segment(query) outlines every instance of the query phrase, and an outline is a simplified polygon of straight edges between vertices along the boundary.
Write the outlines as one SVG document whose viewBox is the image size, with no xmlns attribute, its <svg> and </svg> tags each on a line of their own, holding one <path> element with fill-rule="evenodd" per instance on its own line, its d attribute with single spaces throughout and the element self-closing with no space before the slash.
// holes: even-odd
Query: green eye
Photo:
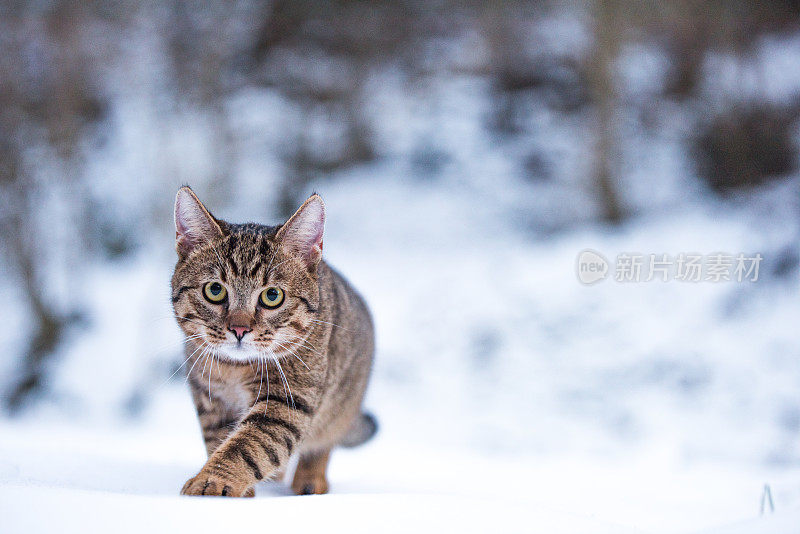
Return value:
<svg viewBox="0 0 800 534">
<path fill-rule="evenodd" d="M 284 299 L 284 291 L 277 287 L 270 287 L 261 292 L 260 296 L 260 300 L 263 305 L 268 308 L 276 308 L 281 305 Z"/>
<path fill-rule="evenodd" d="M 227 295 L 227 291 L 224 286 L 218 282 L 209 282 L 205 284 L 203 289 L 203 293 L 206 299 L 211 302 L 217 304 L 221 303 L 226 299 Z"/>
</svg>

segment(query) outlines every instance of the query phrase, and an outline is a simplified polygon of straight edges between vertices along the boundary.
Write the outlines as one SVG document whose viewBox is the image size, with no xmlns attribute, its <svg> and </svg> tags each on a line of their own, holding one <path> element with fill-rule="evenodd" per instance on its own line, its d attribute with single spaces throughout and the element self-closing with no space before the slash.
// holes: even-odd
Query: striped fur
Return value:
<svg viewBox="0 0 800 534">
<path fill-rule="evenodd" d="M 172 279 L 172 301 L 177 320 L 186 335 L 188 379 L 209 458 L 199 473 L 185 484 L 181 493 L 189 495 L 253 496 L 253 486 L 260 480 L 282 477 L 291 455 L 300 455 L 291 488 L 297 493 L 325 493 L 328 487 L 325 472 L 331 448 L 341 444 L 351 445 L 366 437 L 361 408 L 373 358 L 373 326 L 366 304 L 346 280 L 321 259 L 324 207 L 320 198 L 314 194 L 285 225 L 232 224 L 213 218 L 189 188 L 182 188 L 176 200 L 176 247 L 179 258 Z M 283 289 L 285 300 L 276 310 L 259 305 L 258 296 L 268 285 Z M 203 296 L 204 285 L 216 281 L 228 290 L 225 303 L 213 303 Z M 251 329 L 238 342 L 232 322 Z"/>
</svg>

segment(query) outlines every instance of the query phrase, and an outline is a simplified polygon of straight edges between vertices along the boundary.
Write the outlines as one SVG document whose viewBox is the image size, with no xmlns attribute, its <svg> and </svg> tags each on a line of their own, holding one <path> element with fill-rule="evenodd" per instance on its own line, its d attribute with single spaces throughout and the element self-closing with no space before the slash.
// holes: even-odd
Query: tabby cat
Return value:
<svg viewBox="0 0 800 534">
<path fill-rule="evenodd" d="M 180 493 L 187 495 L 254 496 L 254 484 L 263 479 L 282 479 L 290 457 L 296 452 L 298 461 L 291 488 L 297 494 L 321 494 L 327 492 L 326 468 L 333 446 L 356 446 L 370 439 L 377 429 L 374 418 L 360 410 L 373 359 L 373 325 L 366 304 L 348 282 L 322 260 L 325 203 L 314 193 L 285 224 L 273 227 L 256 224 L 233 224 L 214 218 L 188 186 L 178 190 L 175 205 L 176 246 L 178 260 L 172 279 L 172 302 L 178 322 L 186 336 L 188 378 L 209 458 L 198 474 L 186 482 Z"/>
</svg>

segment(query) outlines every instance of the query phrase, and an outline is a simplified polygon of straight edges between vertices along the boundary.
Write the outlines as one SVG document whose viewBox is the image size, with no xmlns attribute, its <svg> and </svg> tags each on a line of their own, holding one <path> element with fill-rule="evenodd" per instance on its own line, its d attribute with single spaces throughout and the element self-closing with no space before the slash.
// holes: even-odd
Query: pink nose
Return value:
<svg viewBox="0 0 800 534">
<path fill-rule="evenodd" d="M 251 331 L 252 329 L 246 326 L 240 325 L 229 325 L 229 330 L 233 332 L 237 339 L 237 340 L 241 341 L 245 334 Z"/>
</svg>

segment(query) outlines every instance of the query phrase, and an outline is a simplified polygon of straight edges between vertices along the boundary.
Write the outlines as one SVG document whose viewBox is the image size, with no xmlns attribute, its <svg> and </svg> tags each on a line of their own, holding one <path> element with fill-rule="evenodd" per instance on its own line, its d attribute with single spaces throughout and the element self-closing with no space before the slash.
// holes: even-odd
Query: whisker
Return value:
<svg viewBox="0 0 800 534">
<path fill-rule="evenodd" d="M 213 401 L 212 400 L 211 393 L 211 378 L 213 370 L 214 361 L 216 354 L 216 350 L 212 348 L 211 357 L 211 367 L 209 368 L 208 387 L 208 392 L 209 402 Z"/>
<path fill-rule="evenodd" d="M 321 352 L 317 351 L 314 346 L 306 342 L 301 341 L 299 342 L 291 340 L 292 339 L 281 338 L 282 342 L 288 343 L 292 345 L 301 347 L 316 353 L 322 356 L 325 356 Z M 298 335 L 296 339 L 301 339 Z"/>
<path fill-rule="evenodd" d="M 310 369 L 306 363 L 293 351 L 289 348 L 283 345 L 279 342 L 277 340 L 273 340 L 274 343 L 288 352 L 300 361 L 306 368 L 310 370 Z"/>
<path fill-rule="evenodd" d="M 160 355 L 168 351 L 186 343 L 186 342 L 203 337 L 203 334 L 196 334 L 191 336 L 185 337 L 162 345 L 152 350 L 152 355 Z"/>
<path fill-rule="evenodd" d="M 274 361 L 281 376 L 285 389 L 285 397 L 288 391 L 287 405 L 291 399 L 291 404 L 294 410 L 296 408 L 290 388 L 288 382 L 280 364 L 279 359 L 275 357 Z"/>
<path fill-rule="evenodd" d="M 197 364 L 199 362 L 203 355 L 202 351 L 201 353 L 195 361 L 187 373 L 187 375 L 184 381 L 188 381 L 188 379 L 192 371 Z M 209 342 L 205 342 L 192 353 L 192 357 L 200 348 L 202 348 Z"/>
<path fill-rule="evenodd" d="M 266 416 L 269 399 L 269 395 L 270 385 L 268 369 L 268 360 L 264 360 L 262 363 L 263 367 L 262 368 L 262 375 L 265 370 L 267 374 L 266 386 L 267 384 L 267 399 L 265 402 L 264 413 Z"/>
<path fill-rule="evenodd" d="M 194 320 L 189 318 L 176 315 L 172 316 L 176 319 L 180 320 L 184 320 L 201 326 L 206 326 L 204 323 L 200 322 Z"/>
<path fill-rule="evenodd" d="M 277 335 L 292 335 L 291 339 L 298 340 L 312 349 L 316 350 L 318 348 L 308 341 L 309 337 L 315 332 L 316 328 L 320 326 L 317 322 L 311 326 L 302 338 L 299 334 L 293 333 L 284 333 L 282 332 Z"/>
<path fill-rule="evenodd" d="M 297 334 L 289 332 L 281 332 L 277 335 L 284 336 L 291 336 L 292 339 L 298 339 L 305 343 L 312 348 L 316 348 L 314 345 L 307 341 L 308 339 L 314 331 L 315 325 L 312 329 L 307 332 L 305 336 L 301 336 Z"/>
<path fill-rule="evenodd" d="M 304 344 L 300 342 L 288 339 L 282 338 L 281 342 L 290 344 L 298 349 L 296 350 L 305 349 L 319 355 L 323 356 L 323 353 L 322 353 L 311 346 Z"/>
<path fill-rule="evenodd" d="M 194 355 L 203 345 L 205 345 L 206 341 L 204 341 L 201 345 L 196 348 L 183 362 L 165 381 L 166 382 L 167 382 L 173 378 L 177 373 Z"/>
<path fill-rule="evenodd" d="M 263 380 L 263 370 L 260 374 L 259 388 L 253 404 L 251 407 L 251 411 L 254 408 L 258 401 L 261 392 Z M 260 369 L 260 360 L 258 360 L 259 364 L 259 371 Z"/>
<path fill-rule="evenodd" d="M 204 374 L 206 369 L 211 352 L 211 348 L 209 345 L 208 350 L 204 350 L 205 356 L 205 358 L 203 368 L 201 374 L 201 378 L 204 378 Z"/>
</svg>

